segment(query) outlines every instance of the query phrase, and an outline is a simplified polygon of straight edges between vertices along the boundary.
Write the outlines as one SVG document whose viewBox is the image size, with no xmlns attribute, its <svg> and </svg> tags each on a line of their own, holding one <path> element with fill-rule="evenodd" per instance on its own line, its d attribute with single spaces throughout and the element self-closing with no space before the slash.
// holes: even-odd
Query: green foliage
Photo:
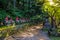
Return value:
<svg viewBox="0 0 60 40">
<path fill-rule="evenodd" d="M 56 16 L 60 15 L 59 12 L 60 14 L 59 10 L 60 12 L 60 6 L 59 8 L 56 4 L 58 3 L 53 4 L 55 5 L 51 5 L 49 4 L 51 3 L 48 2 L 44 3 L 44 4 L 42 8 L 42 11 L 46 13 L 47 11 L 49 15 L 52 16 Z M 53 2 L 57 2 L 57 0 L 53 0 Z M 57 15 L 57 13 L 58 13 L 58 14 Z"/>
<path fill-rule="evenodd" d="M 51 3 L 49 1 L 48 2 L 47 1 L 43 4 L 42 11 L 44 16 L 47 16 L 52 19 L 50 21 L 54 21 L 54 19 L 57 25 L 59 24 L 60 21 L 59 20 L 60 20 L 60 6 L 59 5 L 60 4 L 59 0 L 58 1 L 57 0 L 53 0 L 53 2 L 54 4 Z M 44 14 L 45 14 L 45 15 Z M 52 20 L 53 19 L 53 20 Z"/>
<path fill-rule="evenodd" d="M 0 10 L 0 19 L 2 19 L 8 15 L 6 11 L 4 10 Z"/>
<path fill-rule="evenodd" d="M 44 2 L 43 0 L 38 1 L 36 0 L 23 0 L 25 1 L 21 0 L 15 0 L 17 1 L 13 0 L 0 0 L 0 2 L 3 4 L 0 6 L 4 7 L 0 9 L 2 9 L 2 11 L 0 10 L 1 11 L 0 14 L 2 19 L 3 19 L 8 15 L 12 17 L 14 20 L 16 16 L 21 17 L 28 18 L 32 18 L 33 17 L 34 19 L 34 15 L 36 18 L 36 15 L 42 16 L 41 15 L 42 13 L 42 12 L 41 8 Z M 38 16 L 37 17 L 38 20 Z M 1 13 L 2 13 L 2 14 L 1 15 Z M 41 17 L 41 18 L 42 18 L 43 17 Z"/>
</svg>

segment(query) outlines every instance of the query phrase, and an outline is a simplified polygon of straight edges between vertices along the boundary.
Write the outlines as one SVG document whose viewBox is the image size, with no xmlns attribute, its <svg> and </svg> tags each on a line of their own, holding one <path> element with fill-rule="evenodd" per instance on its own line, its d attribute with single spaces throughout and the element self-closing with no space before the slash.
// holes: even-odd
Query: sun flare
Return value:
<svg viewBox="0 0 60 40">
<path fill-rule="evenodd" d="M 50 4 L 50 5 L 54 5 L 54 4 L 53 0 L 48 0 Z"/>
</svg>

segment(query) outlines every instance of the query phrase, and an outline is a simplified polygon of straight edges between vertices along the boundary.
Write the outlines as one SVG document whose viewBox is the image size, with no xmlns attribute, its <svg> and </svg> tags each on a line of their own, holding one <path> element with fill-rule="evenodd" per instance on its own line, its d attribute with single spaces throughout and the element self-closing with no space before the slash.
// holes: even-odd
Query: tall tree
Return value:
<svg viewBox="0 0 60 40">
<path fill-rule="evenodd" d="M 48 1 L 44 3 L 44 4 L 42 8 L 44 10 L 45 13 L 47 12 L 48 16 L 51 18 L 51 26 L 54 27 L 54 25 L 56 25 L 56 21 L 58 16 L 59 17 L 58 15 L 60 15 L 60 12 L 59 12 L 60 7 L 57 6 L 57 3 L 56 3 L 52 0 L 52 1 Z M 57 14 L 59 14 L 57 15 Z M 51 3 L 52 2 L 52 3 Z"/>
</svg>

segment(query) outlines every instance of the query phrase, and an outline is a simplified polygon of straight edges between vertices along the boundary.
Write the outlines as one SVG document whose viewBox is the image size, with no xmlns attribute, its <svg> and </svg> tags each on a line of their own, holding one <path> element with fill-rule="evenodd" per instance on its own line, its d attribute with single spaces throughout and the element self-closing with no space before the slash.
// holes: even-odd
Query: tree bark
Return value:
<svg viewBox="0 0 60 40">
<path fill-rule="evenodd" d="M 55 16 L 51 17 L 51 26 L 52 28 L 56 27 L 56 22 L 54 17 Z"/>
</svg>

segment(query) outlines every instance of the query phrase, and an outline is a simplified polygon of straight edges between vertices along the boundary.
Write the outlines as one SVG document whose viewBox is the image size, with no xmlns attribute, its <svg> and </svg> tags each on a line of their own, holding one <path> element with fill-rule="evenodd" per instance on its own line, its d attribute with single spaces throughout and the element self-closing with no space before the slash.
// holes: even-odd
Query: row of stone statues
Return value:
<svg viewBox="0 0 60 40">
<path fill-rule="evenodd" d="M 0 21 L 0 25 L 10 25 L 17 24 L 17 25 L 23 22 L 28 22 L 29 20 L 28 18 L 27 20 L 23 18 L 22 19 L 18 17 L 17 16 L 15 20 L 12 20 L 14 19 L 10 17 L 6 17 L 3 21 Z"/>
</svg>

